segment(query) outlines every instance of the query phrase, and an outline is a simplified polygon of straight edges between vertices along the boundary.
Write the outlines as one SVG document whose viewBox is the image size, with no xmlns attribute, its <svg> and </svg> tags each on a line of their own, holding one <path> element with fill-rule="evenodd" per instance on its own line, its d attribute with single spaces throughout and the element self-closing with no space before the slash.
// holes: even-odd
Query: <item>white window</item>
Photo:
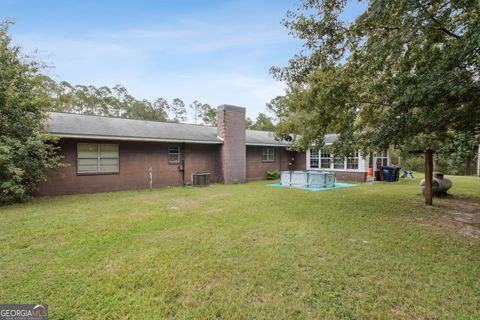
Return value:
<svg viewBox="0 0 480 320">
<path fill-rule="evenodd" d="M 320 167 L 326 169 L 330 169 L 331 167 L 331 154 L 322 151 L 320 154 Z"/>
<path fill-rule="evenodd" d="M 315 149 L 310 149 L 310 168 L 319 168 L 319 152 L 314 150 Z"/>
<path fill-rule="evenodd" d="M 382 153 L 377 154 L 376 158 L 376 162 L 377 168 L 380 166 L 388 166 L 388 152 L 386 151 L 384 152 L 380 152 Z"/>
<path fill-rule="evenodd" d="M 334 169 L 345 169 L 345 162 L 343 157 L 334 157 Z"/>
<path fill-rule="evenodd" d="M 358 169 L 358 166 L 359 154 L 357 150 L 353 155 L 350 155 L 350 156 L 346 158 L 347 168 L 348 169 Z"/>
<path fill-rule="evenodd" d="M 171 164 L 175 164 L 180 162 L 180 147 L 178 146 L 170 146 L 168 150 L 168 162 Z"/>
<path fill-rule="evenodd" d="M 262 150 L 262 162 L 273 162 L 274 160 L 274 148 L 272 147 L 263 147 Z"/>
<path fill-rule="evenodd" d="M 115 173 L 119 172 L 119 144 L 107 144 L 85 143 L 77 143 L 77 173 Z"/>
</svg>

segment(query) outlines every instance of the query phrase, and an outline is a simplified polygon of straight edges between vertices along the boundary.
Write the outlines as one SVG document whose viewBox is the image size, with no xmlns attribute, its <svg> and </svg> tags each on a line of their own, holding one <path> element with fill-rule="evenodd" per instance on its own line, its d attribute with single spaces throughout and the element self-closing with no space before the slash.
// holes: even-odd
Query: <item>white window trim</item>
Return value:
<svg viewBox="0 0 480 320">
<path fill-rule="evenodd" d="M 346 167 L 345 165 L 346 170 L 358 170 L 360 167 L 360 152 L 358 151 L 357 150 L 356 157 L 354 153 L 352 156 L 347 156 L 345 159 Z M 356 169 L 348 168 L 348 158 L 355 159 L 357 159 L 357 167 Z"/>
<path fill-rule="evenodd" d="M 319 150 L 319 169 L 330 169 L 332 166 L 333 159 L 332 156 L 333 154 L 332 153 L 328 153 L 329 155 L 329 157 L 322 157 L 322 152 L 323 151 Z M 322 160 L 324 159 L 329 159 L 330 161 L 330 167 L 328 168 L 323 168 L 322 165 Z"/>
<path fill-rule="evenodd" d="M 313 150 L 309 148 L 308 150 L 307 157 L 307 166 L 313 170 L 320 169 L 320 151 L 317 152 L 318 156 L 317 161 L 318 159 L 318 167 L 311 167 L 311 150 Z"/>
<path fill-rule="evenodd" d="M 329 154 L 331 155 L 331 159 L 330 168 L 320 168 L 321 166 L 321 154 L 322 150 L 318 150 L 319 156 L 319 168 L 312 168 L 310 165 L 310 147 L 307 151 L 306 160 L 306 169 L 308 170 L 317 171 L 315 170 L 322 171 L 345 172 L 366 172 L 366 169 L 364 164 L 366 160 L 363 155 L 363 154 L 359 149 L 358 154 L 358 168 L 356 169 L 347 169 L 347 159 L 348 158 L 344 157 L 344 168 L 342 169 L 335 169 L 334 166 L 334 155 L 333 153 Z"/>
<path fill-rule="evenodd" d="M 375 171 L 379 170 L 379 168 L 377 166 L 377 161 L 378 159 L 382 159 L 386 158 L 387 160 L 387 166 L 390 166 L 390 156 L 388 150 L 386 152 L 386 157 L 383 156 L 383 153 L 380 157 L 375 153 L 373 157 L 373 167 Z"/>
<path fill-rule="evenodd" d="M 346 171 L 347 171 L 346 166 L 346 157 L 343 158 L 343 168 L 335 168 L 335 154 L 332 153 L 332 158 L 331 169 L 328 170 Z"/>
</svg>

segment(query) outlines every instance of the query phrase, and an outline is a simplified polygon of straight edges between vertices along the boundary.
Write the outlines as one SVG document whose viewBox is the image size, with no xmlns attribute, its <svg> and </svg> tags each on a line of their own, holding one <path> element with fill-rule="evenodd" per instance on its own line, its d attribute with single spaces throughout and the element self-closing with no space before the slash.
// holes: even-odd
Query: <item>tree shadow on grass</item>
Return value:
<svg viewBox="0 0 480 320">
<path fill-rule="evenodd" d="M 440 209 L 445 212 L 445 214 L 435 219 L 434 223 L 453 231 L 461 234 L 466 237 L 480 241 L 480 197 L 472 196 L 467 197 L 458 195 L 451 195 L 447 194 L 439 197 L 439 198 L 448 200 L 434 206 L 436 208 Z"/>
</svg>

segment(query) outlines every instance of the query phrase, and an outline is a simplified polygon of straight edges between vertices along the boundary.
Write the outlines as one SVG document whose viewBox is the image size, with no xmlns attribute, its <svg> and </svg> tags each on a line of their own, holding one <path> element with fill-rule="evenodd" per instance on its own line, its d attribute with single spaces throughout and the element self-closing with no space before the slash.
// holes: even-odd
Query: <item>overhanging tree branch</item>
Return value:
<svg viewBox="0 0 480 320">
<path fill-rule="evenodd" d="M 440 27 L 434 28 L 436 27 L 429 27 L 432 29 L 442 31 L 448 35 L 457 39 L 461 39 L 462 37 L 459 35 L 458 35 L 444 27 L 433 15 L 430 15 L 430 19 Z"/>
<path fill-rule="evenodd" d="M 422 10 L 427 14 L 429 19 L 435 23 L 438 27 L 428 27 L 432 29 L 441 31 L 452 37 L 457 39 L 461 39 L 462 37 L 463 36 L 458 35 L 452 31 L 447 29 L 435 16 L 435 14 L 430 12 L 426 6 L 420 2 L 419 2 L 421 9 Z M 433 3 L 429 3 L 430 6 Z"/>
</svg>

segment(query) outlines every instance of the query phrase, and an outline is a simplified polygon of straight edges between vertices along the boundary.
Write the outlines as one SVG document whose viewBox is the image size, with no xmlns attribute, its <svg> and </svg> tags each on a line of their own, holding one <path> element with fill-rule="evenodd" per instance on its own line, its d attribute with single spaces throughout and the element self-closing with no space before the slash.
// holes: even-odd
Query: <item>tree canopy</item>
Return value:
<svg viewBox="0 0 480 320">
<path fill-rule="evenodd" d="M 289 86 L 288 95 L 284 99 L 279 128 L 280 133 L 294 132 L 298 134 L 294 140 L 294 148 L 304 149 L 313 144 L 323 147 L 323 135 L 329 132 L 339 133 L 339 139 L 333 146 L 338 153 L 347 153 L 359 147 L 366 151 L 385 149 L 392 145 L 401 146 L 414 139 L 420 141 L 421 150 L 436 149 L 439 142 L 444 141 L 453 134 L 460 133 L 473 137 L 479 134 L 480 112 L 480 12 L 478 1 L 375 0 L 364 2 L 366 10 L 352 22 L 343 19 L 347 0 L 304 0 L 298 11 L 288 13 L 283 23 L 290 30 L 292 35 L 304 41 L 304 49 L 292 58 L 285 68 L 273 67 L 272 72 L 276 78 L 286 81 Z"/>
<path fill-rule="evenodd" d="M 217 116 L 216 109 L 195 99 L 188 107 L 193 118 L 189 119 L 186 104 L 179 98 L 174 98 L 171 103 L 161 97 L 152 101 L 147 99 L 139 100 L 133 97 L 123 85 L 117 85 L 111 88 L 106 86 L 98 87 L 91 85 L 73 85 L 65 81 L 56 82 L 46 75 L 39 75 L 39 83 L 43 88 L 50 100 L 50 110 L 52 111 L 127 118 L 134 119 L 160 121 L 169 121 L 178 123 L 192 121 L 197 124 L 204 125 L 216 126 Z M 261 112 L 256 119 L 246 126 L 251 129 L 274 131 L 273 119 Z"/>
<path fill-rule="evenodd" d="M 42 89 L 42 78 L 40 71 L 43 66 L 33 59 L 23 56 L 19 47 L 11 44 L 11 39 L 8 35 L 8 23 L 2 23 L 0 27 L 0 204 L 8 203 L 22 200 L 32 194 L 35 189 L 45 178 L 44 171 L 49 168 L 54 168 L 59 164 L 60 158 L 54 154 L 56 150 L 52 143 L 53 138 L 45 133 L 44 126 L 49 106 L 49 98 Z"/>
<path fill-rule="evenodd" d="M 170 103 L 165 99 L 160 97 L 153 100 L 143 99 L 137 99 L 130 94 L 124 86 L 118 84 L 111 88 L 106 86 L 98 87 L 91 85 L 73 85 L 65 81 L 56 82 L 44 74 L 41 78 L 43 87 L 50 99 L 51 111 L 118 117 L 134 119 L 159 121 L 184 122 L 188 121 L 188 113 L 184 102 L 179 98 L 174 98 Z M 212 109 L 208 104 L 202 104 L 195 100 L 193 104 L 199 103 L 200 109 L 200 117 L 204 124 L 214 124 L 215 120 L 212 120 Z"/>
<path fill-rule="evenodd" d="M 248 129 L 264 131 L 274 131 L 276 127 L 273 121 L 273 119 L 264 113 L 259 113 L 255 121 L 247 117 L 246 120 L 246 128 Z"/>
</svg>

